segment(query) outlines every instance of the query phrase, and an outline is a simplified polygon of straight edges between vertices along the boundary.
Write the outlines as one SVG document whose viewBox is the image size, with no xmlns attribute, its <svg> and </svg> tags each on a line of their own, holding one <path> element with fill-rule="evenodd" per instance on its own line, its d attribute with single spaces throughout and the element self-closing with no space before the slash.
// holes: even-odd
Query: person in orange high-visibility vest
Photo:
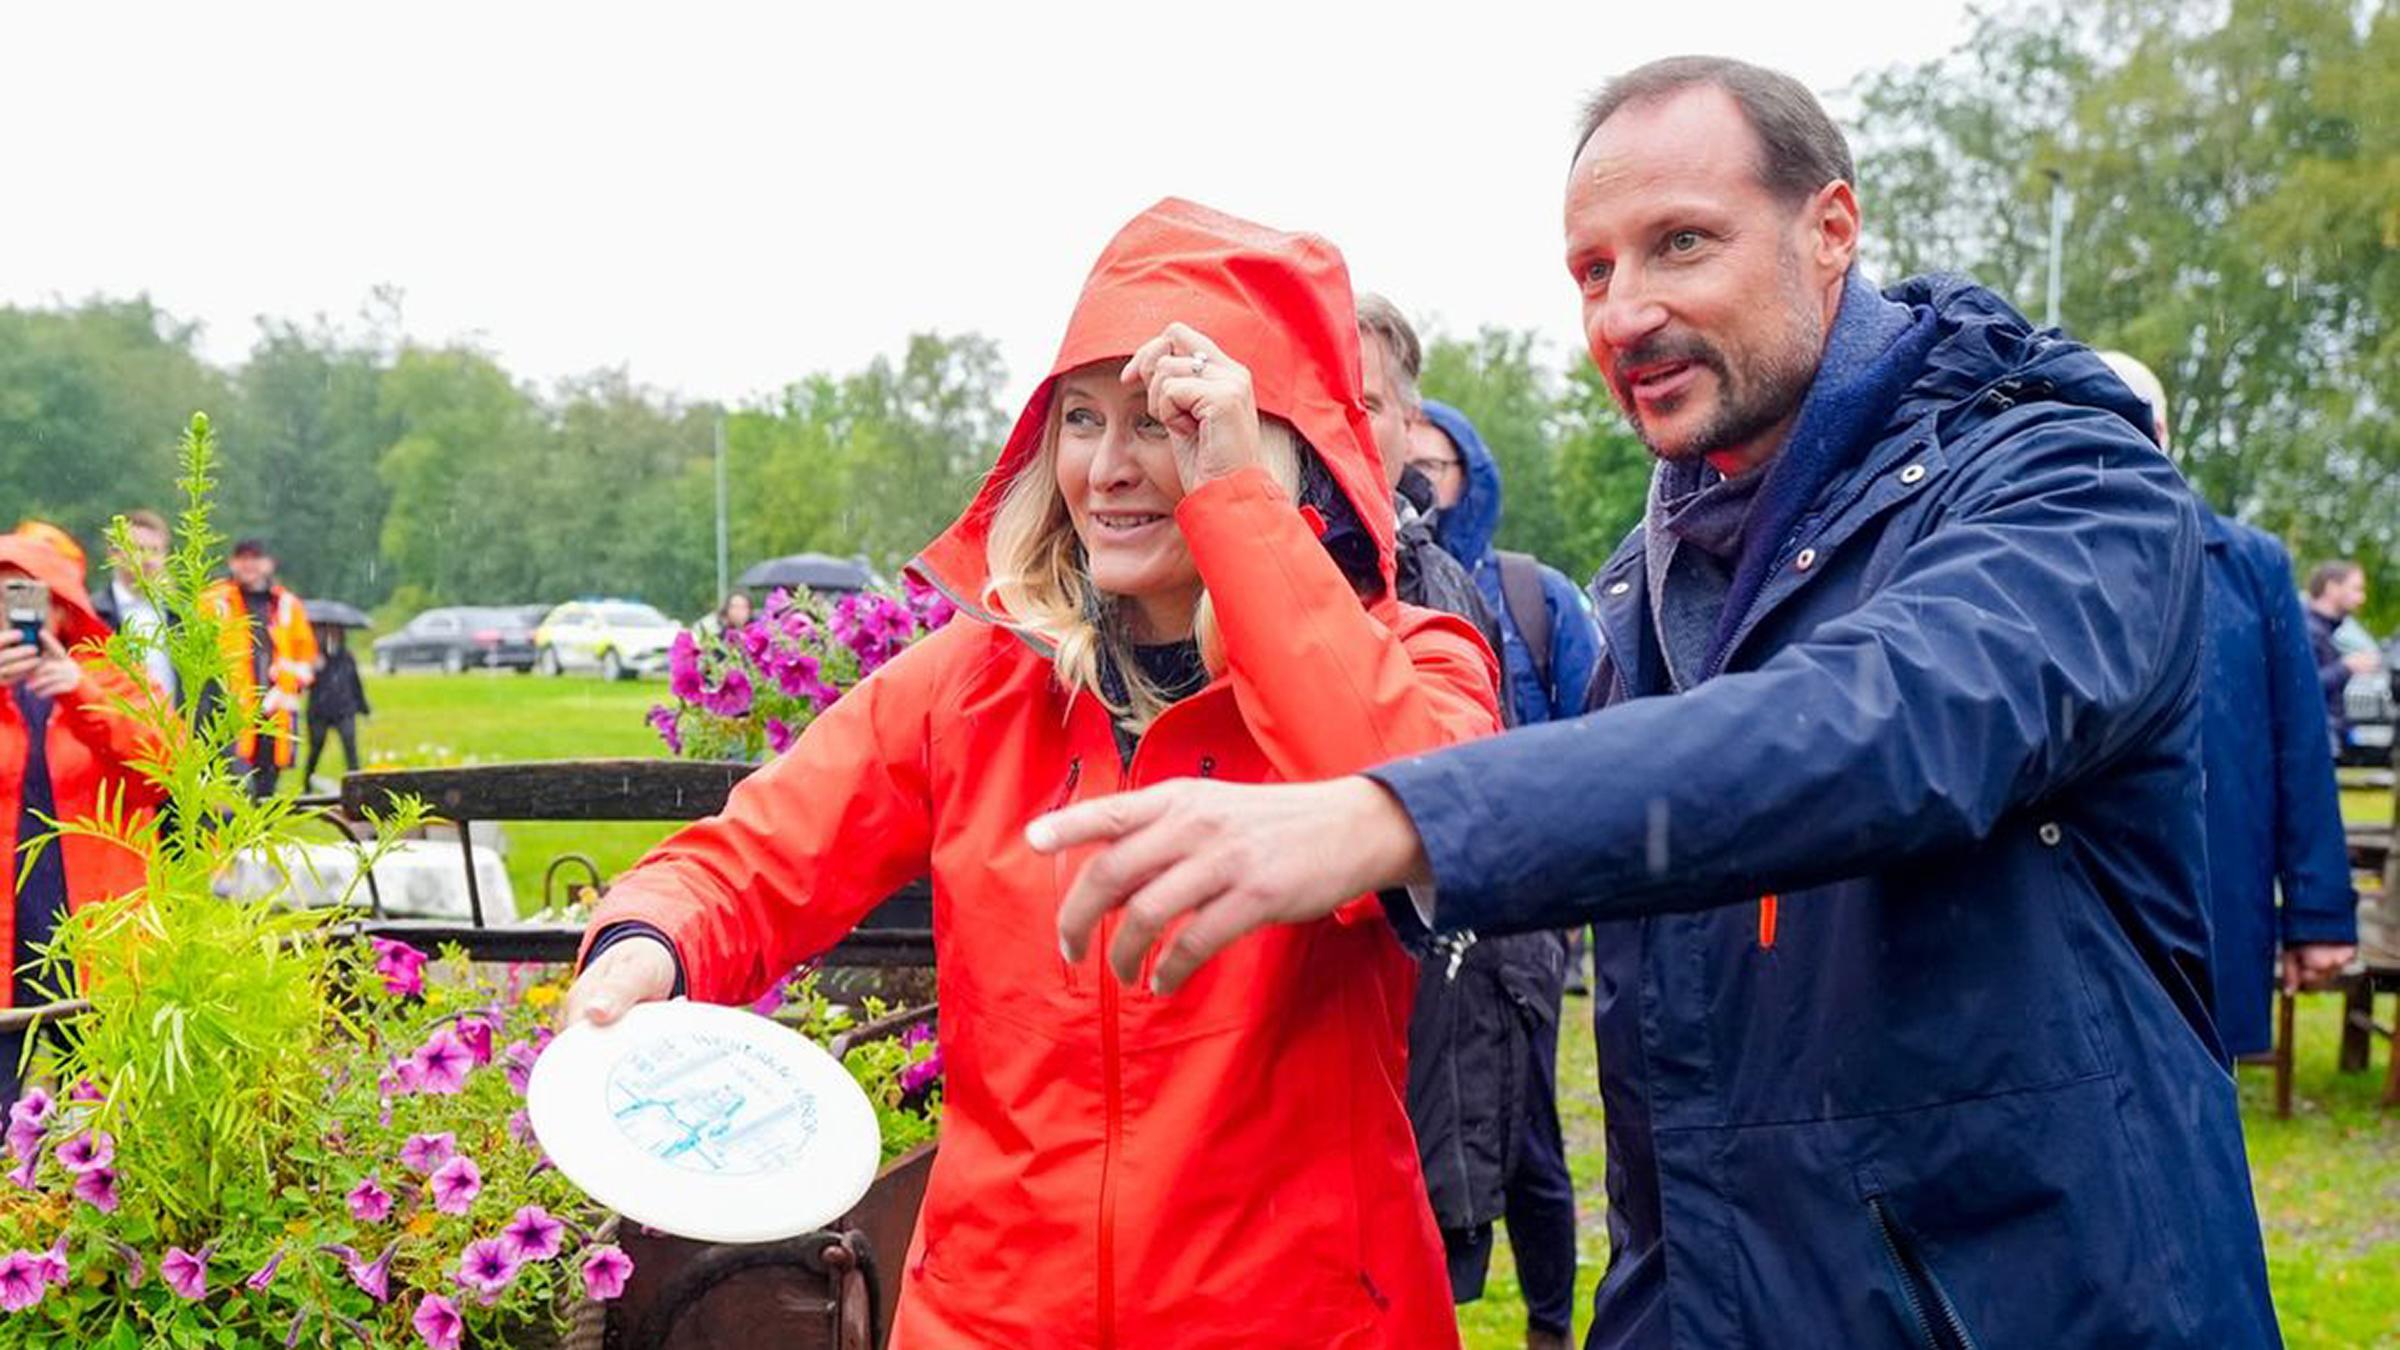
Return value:
<svg viewBox="0 0 2400 1350">
<path fill-rule="evenodd" d="M 275 582 L 276 561 L 262 540 L 245 539 L 235 543 L 229 558 L 230 577 L 212 584 L 202 597 L 208 613 L 243 621 L 226 628 L 227 692 L 245 714 L 265 710 L 271 722 L 263 737 L 255 726 L 244 729 L 235 745 L 236 755 L 250 771 L 253 794 L 264 796 L 274 793 L 281 769 L 293 764 L 299 739 L 299 720 L 305 691 L 313 681 L 319 650 L 301 600 Z"/>
</svg>

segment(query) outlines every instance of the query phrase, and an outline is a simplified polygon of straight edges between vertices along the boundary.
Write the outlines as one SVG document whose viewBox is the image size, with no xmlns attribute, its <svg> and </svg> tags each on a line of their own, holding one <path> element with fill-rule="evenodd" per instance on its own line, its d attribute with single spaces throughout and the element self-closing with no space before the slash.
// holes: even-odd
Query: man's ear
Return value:
<svg viewBox="0 0 2400 1350">
<path fill-rule="evenodd" d="M 1856 255 L 1860 233 L 1860 212 L 1854 189 L 1848 182 L 1837 180 L 1824 186 L 1811 198 L 1804 215 L 1813 239 L 1813 259 L 1826 276 L 1838 277 L 1847 273 Z"/>
</svg>

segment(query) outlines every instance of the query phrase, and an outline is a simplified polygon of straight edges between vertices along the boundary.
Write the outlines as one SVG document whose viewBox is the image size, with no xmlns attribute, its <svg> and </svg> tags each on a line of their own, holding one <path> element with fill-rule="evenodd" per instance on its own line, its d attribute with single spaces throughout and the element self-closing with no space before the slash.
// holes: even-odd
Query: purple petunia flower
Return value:
<svg viewBox="0 0 2400 1350">
<path fill-rule="evenodd" d="M 496 1295 L 512 1284 L 522 1264 L 504 1239 L 486 1238 L 470 1242 L 462 1252 L 457 1277 L 461 1285 L 485 1297 Z"/>
<path fill-rule="evenodd" d="M 671 754 L 680 755 L 683 749 L 677 710 L 663 704 L 652 706 L 647 715 L 648 723 L 667 747 Z"/>
<path fill-rule="evenodd" d="M 509 1044 L 501 1054 L 505 1062 L 504 1076 L 513 1090 L 522 1096 L 528 1089 L 531 1069 L 539 1054 L 539 1047 L 524 1041 L 517 1041 Z"/>
<path fill-rule="evenodd" d="M 429 1350 L 458 1350 L 463 1337 L 463 1321 L 455 1304 L 448 1297 L 429 1293 L 420 1302 L 411 1323 Z"/>
<path fill-rule="evenodd" d="M 430 1174 L 452 1159 L 456 1154 L 456 1139 L 452 1132 L 414 1134 L 408 1139 L 400 1152 L 399 1159 L 404 1166 L 420 1174 Z"/>
<path fill-rule="evenodd" d="M 138 1289 L 145 1283 L 147 1274 L 146 1264 L 140 1252 L 128 1244 L 111 1239 L 112 1246 L 126 1265 L 125 1283 L 129 1289 Z"/>
<path fill-rule="evenodd" d="M 511 1113 L 506 1123 L 507 1132 L 512 1141 L 522 1145 L 531 1145 L 535 1139 L 528 1112 L 521 1109 Z"/>
<path fill-rule="evenodd" d="M 249 1276 L 245 1282 L 245 1287 L 253 1292 L 263 1292 L 271 1284 L 284 1257 L 284 1249 L 279 1245 L 261 1268 Z"/>
<path fill-rule="evenodd" d="M 24 1095 L 11 1105 L 9 1112 L 9 1122 L 12 1127 L 25 1125 L 39 1128 L 48 1123 L 54 1106 L 54 1099 L 48 1091 L 38 1087 L 26 1090 Z"/>
<path fill-rule="evenodd" d="M 462 1090 L 467 1075 L 474 1063 L 472 1053 L 453 1028 L 443 1027 L 435 1031 L 411 1056 L 409 1062 L 420 1074 L 420 1090 L 431 1095 L 454 1095 Z"/>
<path fill-rule="evenodd" d="M 773 753 L 780 754 L 788 750 L 797 739 L 797 733 L 780 719 L 771 717 L 766 720 L 765 727 L 766 740 Z"/>
<path fill-rule="evenodd" d="M 8 1179 L 22 1189 L 33 1190 L 37 1188 L 36 1172 L 39 1156 L 38 1152 L 25 1158 L 21 1163 L 6 1174 Z"/>
<path fill-rule="evenodd" d="M 28 1165 L 38 1158 L 47 1127 L 40 1123 L 12 1121 L 7 1128 L 6 1140 L 9 1153 L 22 1165 Z"/>
<path fill-rule="evenodd" d="M 588 1298 L 598 1301 L 613 1300 L 622 1294 L 634 1267 L 630 1259 L 617 1245 L 606 1244 L 588 1248 L 581 1266 Z"/>
<path fill-rule="evenodd" d="M 39 1261 L 42 1277 L 51 1284 L 65 1285 L 69 1280 L 71 1273 L 67 1259 L 67 1236 L 62 1232 L 50 1248 L 39 1255 Z"/>
<path fill-rule="evenodd" d="M 409 944 L 396 940 L 378 938 L 370 940 L 377 957 L 376 970 L 383 979 L 387 993 L 397 996 L 409 997 L 421 994 L 424 987 L 422 970 L 428 960 L 425 954 Z"/>
<path fill-rule="evenodd" d="M 364 1223 L 380 1223 L 390 1216 L 393 1205 L 393 1196 L 372 1177 L 363 1180 L 347 1193 L 348 1208 L 354 1218 Z"/>
<path fill-rule="evenodd" d="M 669 688 L 674 697 L 686 703 L 698 702 L 703 688 L 698 644 L 689 630 L 676 634 L 671 644 L 669 654 Z"/>
<path fill-rule="evenodd" d="M 326 1244 L 319 1249 L 341 1260 L 349 1277 L 357 1287 L 380 1303 L 388 1302 L 390 1296 L 389 1285 L 390 1267 L 400 1244 L 394 1239 L 372 1263 L 368 1262 L 354 1249 L 344 1244 Z"/>
<path fill-rule="evenodd" d="M 66 1100 L 75 1103 L 97 1103 L 104 1100 L 104 1095 L 98 1085 L 87 1079 L 79 1079 L 70 1089 Z"/>
<path fill-rule="evenodd" d="M 704 690 L 700 702 L 707 711 L 725 718 L 740 718 L 750 714 L 754 701 L 754 688 L 747 674 L 739 669 L 726 670 L 715 688 Z"/>
<path fill-rule="evenodd" d="M 481 1013 L 463 1017 L 456 1025 L 457 1038 L 468 1051 L 475 1067 L 487 1066 L 493 1062 L 495 1024 Z"/>
<path fill-rule="evenodd" d="M 0 1258 L 0 1309 L 12 1313 L 25 1310 L 39 1303 L 46 1295 L 49 1285 L 42 1272 L 41 1257 L 19 1249 Z"/>
<path fill-rule="evenodd" d="M 462 1156 L 451 1158 L 431 1175 L 429 1183 L 437 1210 L 447 1214 L 462 1215 L 468 1213 L 482 1186 L 480 1171 L 472 1160 Z"/>
<path fill-rule="evenodd" d="M 180 1247 L 170 1247 L 160 1263 L 160 1276 L 172 1291 L 184 1299 L 197 1301 L 207 1293 L 207 1265 L 214 1243 L 204 1245 L 198 1252 L 190 1252 Z"/>
<path fill-rule="evenodd" d="M 501 1239 L 519 1261 L 530 1262 L 548 1261 L 560 1254 L 564 1239 L 565 1225 L 538 1205 L 529 1205 L 519 1209 L 502 1231 Z"/>
<path fill-rule="evenodd" d="M 94 1130 L 73 1136 L 57 1148 L 56 1156 L 62 1167 L 71 1174 L 79 1176 L 106 1167 L 113 1161 L 114 1151 L 113 1138 L 105 1132 Z"/>
<path fill-rule="evenodd" d="M 116 1188 L 116 1173 L 113 1167 L 103 1167 L 78 1175 L 73 1185 L 73 1194 L 103 1213 L 114 1213 L 120 1203 Z"/>
</svg>

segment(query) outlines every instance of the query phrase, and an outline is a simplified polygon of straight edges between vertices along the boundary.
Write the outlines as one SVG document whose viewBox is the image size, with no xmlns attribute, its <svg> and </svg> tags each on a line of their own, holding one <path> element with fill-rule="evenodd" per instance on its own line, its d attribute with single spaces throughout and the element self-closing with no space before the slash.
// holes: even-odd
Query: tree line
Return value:
<svg viewBox="0 0 2400 1350">
<path fill-rule="evenodd" d="M 2400 606 L 2400 181 L 2400 9 L 2353 0 L 2109 0 L 1993 9 L 1952 54 L 1870 75 L 1839 97 L 1857 147 L 1873 274 L 1964 271 L 2043 318 L 2054 181 L 2069 211 L 2060 268 L 2061 322 L 2078 337 L 2140 356 L 2167 382 L 2180 462 L 2210 503 L 2285 536 L 2300 562 L 2347 554 L 2369 565 L 2384 627 Z M 725 420 L 733 564 L 806 549 L 897 565 L 949 521 L 967 500 L 1022 398 L 988 338 L 925 333 L 847 373 L 817 372 L 739 408 L 692 402 L 608 370 L 538 388 L 472 345 L 424 346 L 398 338 L 398 297 L 381 291 L 354 323 L 263 321 L 247 360 L 223 370 L 198 356 L 195 329 L 143 298 L 0 310 L 0 499 L 94 539 L 111 512 L 171 500 L 173 433 L 194 408 L 213 414 L 226 454 L 220 518 L 232 532 L 270 537 L 295 586 L 395 613 L 432 603 L 530 602 L 588 593 L 635 595 L 688 615 L 712 603 L 714 431 Z M 1650 462 L 1581 352 L 1560 352 L 1530 332 L 1430 336 L 1423 387 L 1474 418 L 1500 461 L 1509 495 L 1501 540 L 1589 576 L 1640 516 Z"/>
</svg>

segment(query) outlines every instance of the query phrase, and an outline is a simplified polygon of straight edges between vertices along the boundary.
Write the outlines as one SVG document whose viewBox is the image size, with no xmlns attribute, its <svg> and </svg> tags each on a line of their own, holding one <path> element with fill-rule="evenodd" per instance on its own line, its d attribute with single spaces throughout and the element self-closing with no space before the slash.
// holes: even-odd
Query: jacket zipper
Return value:
<svg viewBox="0 0 2400 1350">
<path fill-rule="evenodd" d="M 1758 915 L 1758 945 L 1763 950 L 1774 950 L 1777 938 L 1779 915 L 1779 895 L 1768 892 L 1760 897 Z"/>
<path fill-rule="evenodd" d="M 1114 1320 L 1114 1241 L 1116 1217 L 1115 1171 L 1122 1138 L 1122 1095 L 1119 1035 L 1119 1001 L 1116 981 L 1104 973 L 1099 981 L 1101 1009 L 1101 1044 L 1103 1068 L 1104 1139 L 1098 1227 L 1097 1278 L 1098 1347 L 1108 1350 L 1116 1344 Z M 1109 922 L 1100 930 L 1103 949 L 1115 925 Z"/>
<path fill-rule="evenodd" d="M 1955 1308 L 1931 1272 L 1912 1247 L 1904 1243 L 1881 1196 L 1870 1197 L 1868 1205 L 1887 1254 L 1899 1276 L 1907 1301 L 1929 1350 L 1975 1350 L 1975 1346 Z"/>
</svg>

